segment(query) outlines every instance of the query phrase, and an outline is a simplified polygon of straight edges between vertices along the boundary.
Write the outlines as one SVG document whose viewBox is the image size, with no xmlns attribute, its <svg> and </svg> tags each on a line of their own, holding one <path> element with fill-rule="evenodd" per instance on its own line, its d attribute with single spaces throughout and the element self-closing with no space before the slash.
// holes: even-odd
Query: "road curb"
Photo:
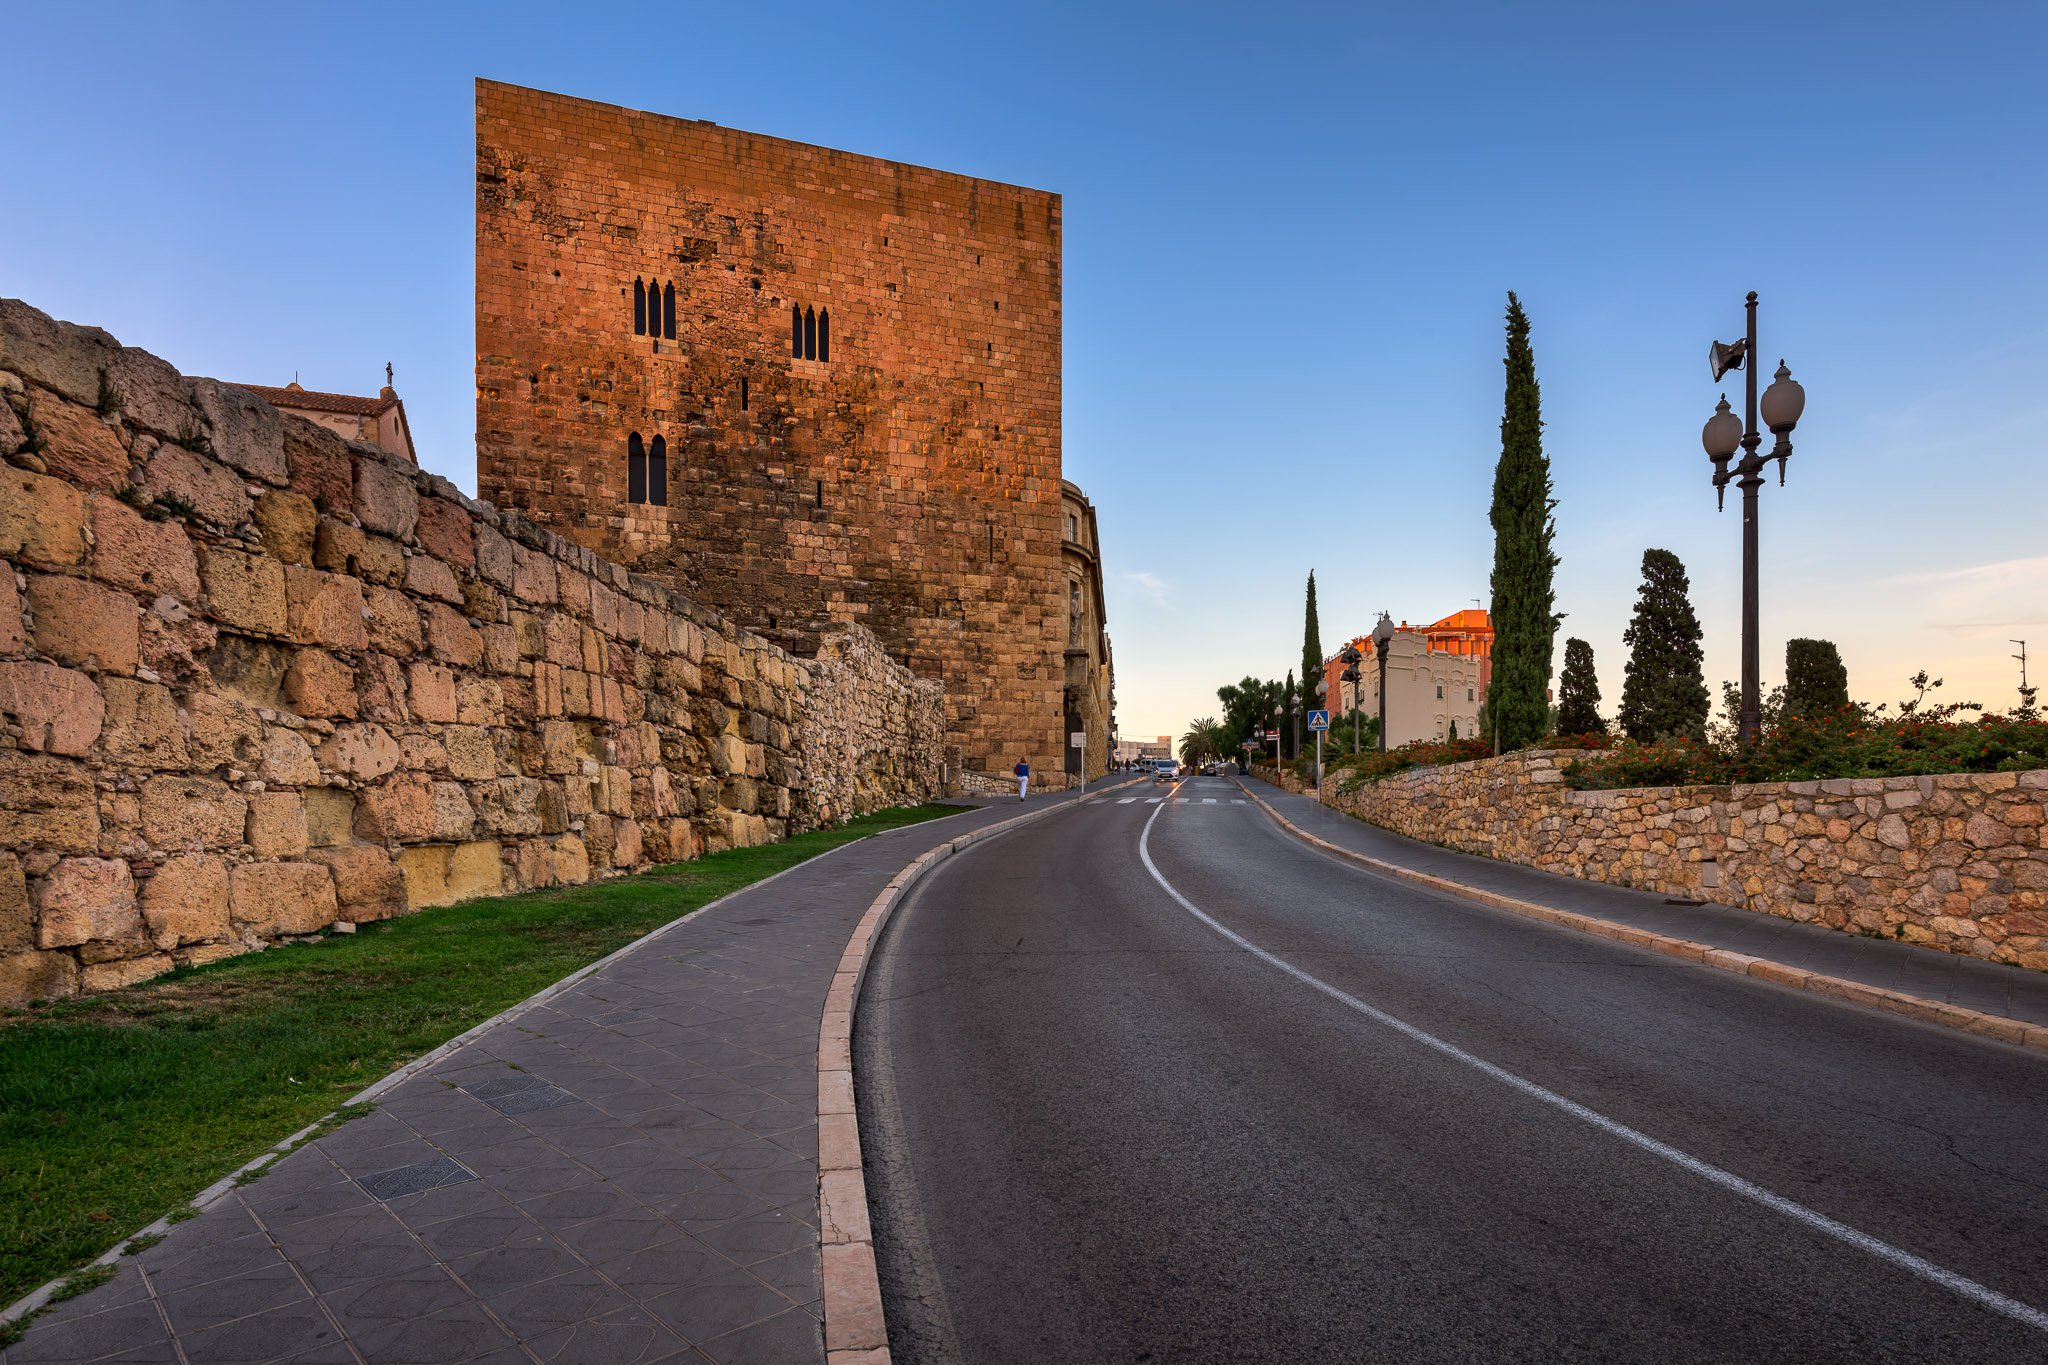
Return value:
<svg viewBox="0 0 2048 1365">
<path fill-rule="evenodd" d="M 1118 783 L 965 833 L 925 851 L 897 873 L 869 906 L 850 937 L 834 975 L 821 1014 L 818 1056 L 819 1203 L 825 1346 L 828 1365 L 890 1365 L 887 1329 L 881 1301 L 863 1167 L 851 1053 L 852 1026 L 873 943 L 909 890 L 936 865 L 973 845 L 1132 784 Z"/>
<path fill-rule="evenodd" d="M 1341 846 L 1301 829 L 1243 782 L 1239 783 L 1249 797 L 1285 831 L 1307 844 L 1383 874 L 1504 911 L 1729 972 L 1817 993 L 1829 997 L 2048 1054 L 2048 1026 L 1966 1008 L 1623 924 L 1514 898 L 1394 864 Z"/>
</svg>

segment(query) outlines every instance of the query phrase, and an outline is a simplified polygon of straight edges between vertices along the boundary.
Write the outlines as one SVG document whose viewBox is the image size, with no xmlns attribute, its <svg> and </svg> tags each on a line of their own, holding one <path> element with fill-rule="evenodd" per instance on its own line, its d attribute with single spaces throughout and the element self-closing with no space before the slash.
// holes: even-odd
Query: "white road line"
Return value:
<svg viewBox="0 0 2048 1365">
<path fill-rule="evenodd" d="M 1246 798 L 1234 798 L 1231 803 L 1233 804 L 1242 805 L 1249 804 Z"/>
<path fill-rule="evenodd" d="M 1138 798 L 1121 798 L 1117 800 L 1116 804 L 1131 804 Z"/>
<path fill-rule="evenodd" d="M 1149 836 L 1160 812 L 1155 811 L 1141 832 L 1139 855 L 1152 878 L 1189 914 L 1233 944 L 1307 986 L 1418 1043 L 1734 1193 L 1865 1252 L 2041 1332 L 2048 1333 L 2048 1314 L 1759 1186 L 1601 1114 L 1370 1005 L 1252 943 L 1198 908 L 1165 878 L 1149 855 Z"/>
<path fill-rule="evenodd" d="M 1146 798 L 1146 804 L 1160 804 L 1163 798 L 1159 797 Z"/>
<path fill-rule="evenodd" d="M 1205 804 L 1218 804 L 1217 798 L 1203 798 L 1202 803 Z"/>
</svg>

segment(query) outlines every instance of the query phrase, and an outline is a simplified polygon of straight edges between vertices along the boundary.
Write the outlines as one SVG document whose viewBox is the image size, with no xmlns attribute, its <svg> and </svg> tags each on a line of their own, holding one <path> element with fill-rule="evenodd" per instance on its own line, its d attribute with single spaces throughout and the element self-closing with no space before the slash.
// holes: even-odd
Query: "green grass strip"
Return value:
<svg viewBox="0 0 2048 1365">
<path fill-rule="evenodd" d="M 958 812 L 954 806 L 893 809 L 775 845 L 727 851 L 618 880 L 469 902 L 362 927 L 357 933 L 245 955 L 113 993 L 7 1013 L 0 1025 L 0 1305 L 92 1259 L 402 1064 L 652 930 L 745 886 L 863 836 Z"/>
</svg>

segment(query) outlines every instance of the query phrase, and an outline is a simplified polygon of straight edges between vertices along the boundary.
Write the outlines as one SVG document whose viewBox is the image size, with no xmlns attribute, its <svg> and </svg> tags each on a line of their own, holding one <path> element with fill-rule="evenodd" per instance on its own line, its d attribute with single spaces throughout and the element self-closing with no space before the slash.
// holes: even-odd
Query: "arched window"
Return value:
<svg viewBox="0 0 2048 1365">
<path fill-rule="evenodd" d="M 644 504 L 647 500 L 647 462 L 641 437 L 636 431 L 628 436 L 627 449 L 628 501 L 633 504 Z"/>
<path fill-rule="evenodd" d="M 804 312 L 803 333 L 803 353 L 805 359 L 817 359 L 817 341 L 815 312 L 807 307 Z"/>
<path fill-rule="evenodd" d="M 673 282 L 664 285 L 662 301 L 662 334 L 665 339 L 675 340 L 676 335 L 676 318 L 675 293 Z"/>
<path fill-rule="evenodd" d="M 802 358 L 804 353 L 803 344 L 803 319 L 801 311 L 797 306 L 792 304 L 792 358 Z"/>
<path fill-rule="evenodd" d="M 818 358 L 821 362 L 829 361 L 829 344 L 830 340 L 829 321 L 829 309 L 821 310 L 819 316 L 818 339 Z"/>
<path fill-rule="evenodd" d="M 648 458 L 647 475 L 647 501 L 654 506 L 667 506 L 667 458 L 665 438 L 657 434 L 652 441 Z"/>
<path fill-rule="evenodd" d="M 644 335 L 647 331 L 647 305 L 646 292 L 641 278 L 637 277 L 634 283 L 634 317 L 633 328 L 635 335 Z"/>
</svg>

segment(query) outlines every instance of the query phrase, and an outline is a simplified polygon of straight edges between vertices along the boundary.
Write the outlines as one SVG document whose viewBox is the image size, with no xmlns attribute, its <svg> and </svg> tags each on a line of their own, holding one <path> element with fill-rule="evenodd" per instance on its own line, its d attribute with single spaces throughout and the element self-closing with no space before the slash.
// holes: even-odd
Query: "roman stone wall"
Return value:
<svg viewBox="0 0 2048 1365">
<path fill-rule="evenodd" d="M 1061 203 L 1053 194 L 483 80 L 477 84 L 477 304 L 479 489 L 482 495 L 767 634 L 822 616 L 865 623 L 918 675 L 944 680 L 949 738 L 970 766 L 1005 773 L 1020 753 L 1056 782 L 1064 761 L 1062 701 L 1068 622 L 1060 555 Z M 629 502 L 628 439 L 665 446 L 667 506 Z M 634 331 L 635 282 L 675 291 L 675 338 Z M 829 317 L 829 356 L 792 356 L 791 308 Z"/>
<path fill-rule="evenodd" d="M 576 882 L 730 846 L 755 844 L 937 791 L 942 743 L 940 688 L 893 663 L 864 627 L 841 626 L 815 659 L 803 659 L 562 538 L 465 496 L 445 481 L 211 380 L 185 378 L 159 359 L 11 300 L 0 304 L 0 738 L 0 1002 L 97 990 L 327 928 L 484 894 Z"/>
<path fill-rule="evenodd" d="M 1346 791 L 1334 775 L 1321 789 L 1324 803 L 1414 839 L 1569 875 L 1743 908 L 1885 938 L 1894 938 L 2038 969 L 2048 969 L 2048 833 L 2043 833 L 2048 771 L 1576 792 L 1565 785 L 1562 769 L 1575 755 L 1570 751 L 1527 751 L 1492 760 L 1407 771 Z"/>
</svg>

